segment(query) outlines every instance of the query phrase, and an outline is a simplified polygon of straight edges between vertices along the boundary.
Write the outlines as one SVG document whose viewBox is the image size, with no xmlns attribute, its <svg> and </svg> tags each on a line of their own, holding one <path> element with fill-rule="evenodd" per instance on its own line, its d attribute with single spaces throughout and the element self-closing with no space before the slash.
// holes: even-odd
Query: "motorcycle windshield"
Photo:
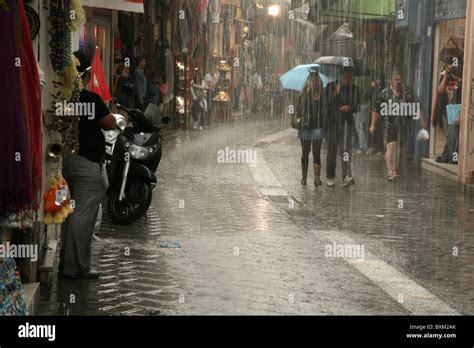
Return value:
<svg viewBox="0 0 474 348">
<path fill-rule="evenodd" d="M 155 127 L 159 128 L 161 123 L 161 116 L 162 118 L 161 112 L 159 108 L 156 104 L 150 103 L 149 103 L 144 113 L 146 119 Z"/>
</svg>

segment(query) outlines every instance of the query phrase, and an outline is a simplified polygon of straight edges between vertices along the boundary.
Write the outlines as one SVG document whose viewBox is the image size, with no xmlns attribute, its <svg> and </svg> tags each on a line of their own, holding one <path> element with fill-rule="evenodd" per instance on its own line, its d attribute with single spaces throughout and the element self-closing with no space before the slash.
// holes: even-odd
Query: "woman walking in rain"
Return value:
<svg viewBox="0 0 474 348">
<path fill-rule="evenodd" d="M 309 165 L 309 155 L 312 149 L 313 156 L 314 182 L 315 188 L 321 185 L 320 175 L 321 169 L 321 150 L 322 142 L 326 135 L 325 128 L 326 117 L 325 112 L 326 108 L 325 101 L 323 84 L 317 72 L 311 72 L 298 98 L 297 111 L 292 121 L 292 127 L 298 130 L 298 137 L 300 138 L 302 147 L 302 156 L 301 160 L 302 170 L 302 174 L 301 185 L 307 185 L 307 176 Z"/>
</svg>

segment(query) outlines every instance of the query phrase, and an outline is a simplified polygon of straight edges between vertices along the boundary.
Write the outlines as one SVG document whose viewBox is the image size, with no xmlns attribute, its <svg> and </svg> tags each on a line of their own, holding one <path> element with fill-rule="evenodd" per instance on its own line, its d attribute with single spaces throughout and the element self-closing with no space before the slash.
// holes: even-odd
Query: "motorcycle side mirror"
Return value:
<svg viewBox="0 0 474 348">
<path fill-rule="evenodd" d="M 134 91 L 133 86 L 129 84 L 125 84 L 124 86 L 123 84 L 122 91 L 125 95 L 129 96 L 133 95 Z"/>
<path fill-rule="evenodd" d="M 161 122 L 162 124 L 166 124 L 166 125 L 170 124 L 172 120 L 171 119 L 170 117 L 166 116 L 162 118 Z"/>
</svg>

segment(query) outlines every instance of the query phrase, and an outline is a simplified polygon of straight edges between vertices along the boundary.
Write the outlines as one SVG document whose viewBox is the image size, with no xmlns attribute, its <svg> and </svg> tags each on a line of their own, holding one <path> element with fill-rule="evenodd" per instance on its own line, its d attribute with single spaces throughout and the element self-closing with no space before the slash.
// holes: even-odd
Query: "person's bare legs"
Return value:
<svg viewBox="0 0 474 348">
<path fill-rule="evenodd" d="M 397 146 L 397 142 L 391 142 L 387 144 L 387 148 L 385 156 L 387 170 L 389 179 L 393 176 L 394 170 L 394 157 L 396 156 Z"/>
<path fill-rule="evenodd" d="M 399 146 L 397 146 L 397 149 L 394 164 L 395 162 L 394 169 L 394 173 L 396 178 L 400 177 L 401 161 L 406 159 L 403 157 L 405 153 L 405 149 L 403 147 Z M 405 166 L 405 161 L 404 164 Z"/>
</svg>

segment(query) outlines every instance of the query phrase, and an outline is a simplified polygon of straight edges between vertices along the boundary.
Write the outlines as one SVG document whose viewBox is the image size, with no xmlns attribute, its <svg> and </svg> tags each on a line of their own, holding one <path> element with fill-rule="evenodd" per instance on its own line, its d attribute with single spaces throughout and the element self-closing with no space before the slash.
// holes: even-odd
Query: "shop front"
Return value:
<svg viewBox="0 0 474 348">
<path fill-rule="evenodd" d="M 436 4 L 434 11 L 434 42 L 432 54 L 433 65 L 432 76 L 432 101 L 430 133 L 429 158 L 423 160 L 423 167 L 453 180 L 462 181 L 459 168 L 460 159 L 462 150 L 459 145 L 460 133 L 462 133 L 459 113 L 457 119 L 449 115 L 451 105 L 457 105 L 461 103 L 462 84 L 464 69 L 466 14 L 466 0 L 449 2 L 444 0 Z M 443 79 L 446 72 L 447 78 Z"/>
<path fill-rule="evenodd" d="M 1 79 L 2 91 L 11 91 L 12 95 L 1 93 L 2 105 L 9 105 L 3 111 L 4 121 L 0 138 L 4 141 L 0 155 L 3 164 L 0 191 L 0 298 L 0 314 L 35 314 L 39 301 L 40 285 L 48 286 L 52 278 L 62 224 L 69 214 L 74 214 L 74 203 L 70 198 L 67 183 L 61 175 L 63 158 L 77 154 L 77 119 L 68 114 L 59 112 L 69 110 L 65 105 L 76 100 L 80 87 L 75 78 L 78 74 L 72 52 L 81 50 L 93 55 L 98 50 L 103 62 L 107 83 L 112 87 L 114 50 L 118 11 L 132 11 L 143 13 L 143 2 L 70 0 L 66 7 L 65 2 L 54 0 L 46 1 L 34 0 L 23 6 L 23 1 L 5 0 L 5 6 L 0 6 L 0 23 L 6 27 L 1 30 L 2 53 L 0 59 L 6 59 L 2 66 L 13 68 L 6 70 L 12 75 Z M 22 50 L 12 44 L 16 40 L 22 44 Z M 11 134 L 19 135 L 12 139 Z"/>
<path fill-rule="evenodd" d="M 434 64 L 433 69 L 433 83 L 434 109 L 432 127 L 432 140 L 430 148 L 430 158 L 436 158 L 441 156 L 446 143 L 446 134 L 448 126 L 448 122 L 446 114 L 442 108 L 446 108 L 445 102 L 443 104 L 442 97 L 438 91 L 438 87 L 441 79 L 441 73 L 447 69 L 450 64 L 449 60 L 453 59 L 454 64 L 452 68 L 458 70 L 462 78 L 465 33 L 464 35 L 466 18 L 459 18 L 440 21 L 436 23 L 435 42 L 433 57 Z M 448 164 L 457 165 L 458 159 L 454 153 L 454 157 L 449 159 Z"/>
<path fill-rule="evenodd" d="M 7 156 L 16 155 L 17 162 L 2 158 L 2 183 L 7 186 L 1 186 L 0 226 L 1 238 L 0 269 L 2 285 L 0 289 L 0 314 L 35 314 L 39 301 L 39 282 L 47 285 L 48 276 L 52 270 L 61 223 L 72 210 L 66 210 L 67 184 L 60 179 L 62 155 L 70 151 L 74 152 L 73 142 L 66 135 L 71 125 L 69 117 L 53 120 L 52 116 L 56 114 L 58 102 L 73 99 L 75 89 L 73 84 L 75 69 L 71 55 L 74 48 L 73 42 L 78 41 L 77 28 L 84 23 L 85 17 L 79 0 L 71 1 L 69 10 L 57 1 L 32 1 L 25 5 L 21 1 L 9 0 L 0 10 L 0 22 L 8 26 L 15 17 L 20 19 L 17 24 L 1 29 L 2 55 L 7 61 L 1 65 L 8 68 L 11 54 L 17 64 L 14 70 L 8 70 L 12 76 L 2 78 L 0 83 L 9 83 L 0 89 L 14 94 L 2 93 L 2 104 L 11 106 L 3 110 L 3 123 L 1 139 L 7 142 L 1 145 Z M 21 38 L 22 49 L 15 52 L 15 46 L 7 46 L 16 38 Z"/>
<path fill-rule="evenodd" d="M 145 10 L 144 1 L 101 1 L 83 0 L 83 4 L 87 19 L 86 24 L 80 28 L 79 49 L 92 57 L 98 52 L 100 56 L 108 88 L 112 94 L 115 88 L 115 83 L 117 76 L 117 69 L 121 64 L 125 64 L 134 69 L 135 57 L 144 54 L 143 49 L 143 40 L 140 40 L 140 18 Z M 113 105 L 109 106 L 114 109 Z"/>
<path fill-rule="evenodd" d="M 474 38 L 474 8 L 473 4 L 470 0 L 467 5 L 466 15 L 467 14 L 465 35 L 466 34 L 464 58 L 465 66 L 463 73 L 463 80 L 467 81 L 462 93 L 462 102 L 460 120 L 459 163 L 458 174 L 458 181 L 463 184 L 474 185 L 474 101 L 473 97 L 474 85 L 474 47 L 472 43 Z"/>
</svg>

